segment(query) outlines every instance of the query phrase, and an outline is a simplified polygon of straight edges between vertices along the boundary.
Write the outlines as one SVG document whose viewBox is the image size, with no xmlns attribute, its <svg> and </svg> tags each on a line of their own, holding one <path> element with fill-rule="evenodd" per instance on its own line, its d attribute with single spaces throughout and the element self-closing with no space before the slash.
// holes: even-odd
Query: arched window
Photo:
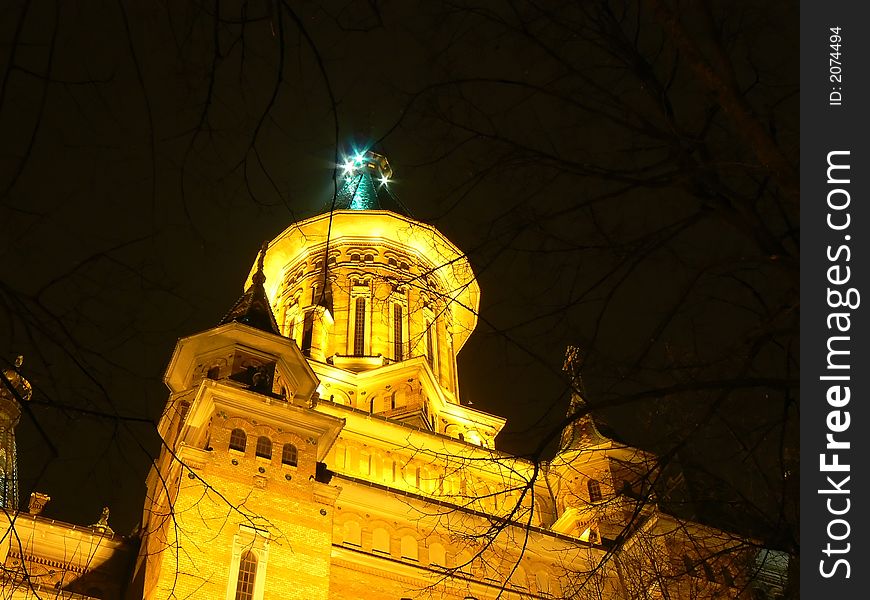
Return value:
<svg viewBox="0 0 870 600">
<path fill-rule="evenodd" d="M 434 358 L 433 323 L 430 321 L 426 321 L 426 330 L 425 334 L 426 338 L 426 357 L 430 367 L 434 369 Z"/>
<path fill-rule="evenodd" d="M 305 356 L 310 356 L 313 338 L 314 312 L 311 309 L 304 314 L 303 321 L 301 345 L 300 349 Z"/>
<path fill-rule="evenodd" d="M 418 561 L 418 550 L 419 548 L 417 539 L 410 535 L 402 536 L 401 543 L 401 557 L 404 559 Z"/>
<path fill-rule="evenodd" d="M 364 261 L 367 262 L 373 262 L 374 260 L 374 255 L 372 254 L 366 254 L 364 258 Z"/>
<path fill-rule="evenodd" d="M 257 564 L 257 558 L 251 551 L 247 551 L 242 554 L 240 562 L 235 598 L 235 600 L 253 600 L 254 596 L 254 589 Z"/>
<path fill-rule="evenodd" d="M 683 565 L 685 570 L 685 574 L 690 575 L 696 575 L 695 567 L 693 562 L 687 554 L 682 556 Z"/>
<path fill-rule="evenodd" d="M 547 595 L 551 594 L 550 578 L 548 572 L 541 571 L 535 574 L 535 582 L 539 593 Z"/>
<path fill-rule="evenodd" d="M 710 581 L 715 582 L 716 578 L 712 567 L 707 561 L 703 561 L 701 564 L 706 577 Z"/>
<path fill-rule="evenodd" d="M 510 578 L 510 582 L 511 586 L 526 589 L 528 588 L 528 581 L 525 570 L 522 566 L 517 565 L 515 568 L 513 573 Z"/>
<path fill-rule="evenodd" d="M 388 260 L 388 265 L 391 266 L 395 267 L 398 264 L 395 258 L 390 257 Z"/>
<path fill-rule="evenodd" d="M 359 524 L 354 521 L 348 521 L 344 524 L 343 533 L 343 543 L 359 547 L 361 544 L 361 529 Z"/>
<path fill-rule="evenodd" d="M 388 554 L 390 553 L 390 536 L 388 531 L 383 528 L 375 528 L 372 533 L 372 547 L 373 551 Z"/>
<path fill-rule="evenodd" d="M 260 436 L 257 440 L 256 451 L 256 456 L 262 458 L 271 459 L 272 455 L 272 444 L 269 438 L 264 436 Z"/>
<path fill-rule="evenodd" d="M 403 343 L 403 305 L 396 303 L 394 306 L 393 339 L 394 337 L 394 357 L 395 361 L 400 362 L 404 360 Z"/>
<path fill-rule="evenodd" d="M 429 545 L 429 563 L 434 566 L 446 567 L 446 553 L 444 547 L 439 543 L 433 543 Z"/>
<path fill-rule="evenodd" d="M 470 574 L 472 570 L 472 558 L 469 552 L 463 549 L 456 557 L 455 564 L 455 568 L 460 572 L 466 574 Z"/>
<path fill-rule="evenodd" d="M 229 445 L 229 449 L 244 452 L 246 448 L 246 436 L 245 432 L 241 429 L 236 428 L 232 430 L 230 437 Z"/>
<path fill-rule="evenodd" d="M 297 466 L 298 462 L 298 451 L 295 445 L 288 443 L 283 446 L 282 455 L 282 464 L 292 466 Z"/>
<path fill-rule="evenodd" d="M 588 490 L 590 502 L 600 502 L 603 498 L 603 497 L 599 481 L 594 479 L 590 479 L 587 483 Z"/>
<path fill-rule="evenodd" d="M 363 356 L 365 353 L 365 322 L 366 300 L 364 297 L 358 297 L 355 302 L 354 329 L 354 345 L 353 343 L 354 356 Z"/>
<path fill-rule="evenodd" d="M 362 259 L 361 258 L 360 254 L 356 253 L 352 253 L 350 259 L 352 260 L 350 261 L 358 262 Z"/>
</svg>

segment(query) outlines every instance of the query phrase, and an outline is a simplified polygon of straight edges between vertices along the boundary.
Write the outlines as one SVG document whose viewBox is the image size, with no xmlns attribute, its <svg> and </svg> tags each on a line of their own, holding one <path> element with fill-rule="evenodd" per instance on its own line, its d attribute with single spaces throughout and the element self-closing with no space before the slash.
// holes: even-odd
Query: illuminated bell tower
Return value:
<svg viewBox="0 0 870 600">
<path fill-rule="evenodd" d="M 18 373 L 23 361 L 23 357 L 18 356 L 14 364 L 14 368 L 3 369 L 0 381 L 0 508 L 8 510 L 18 510 L 18 482 L 16 442 L 14 430 L 19 421 L 21 413 L 20 401 L 29 401 L 32 395 L 32 389 L 30 383 Z"/>
<path fill-rule="evenodd" d="M 140 553 L 134 583 L 145 600 L 186 597 L 256 600 L 328 600 L 334 505 L 339 489 L 331 485 L 322 463 L 343 426 L 343 420 L 316 412 L 318 379 L 296 345 L 280 334 L 263 287 L 266 280 L 263 269 L 263 250 L 250 285 L 216 327 L 179 339 L 163 379 L 171 393 L 158 426 L 163 447 L 148 476 Z M 294 586 L 286 585 L 288 573 L 294 577 Z"/>
<path fill-rule="evenodd" d="M 624 534 L 625 527 L 636 520 L 639 507 L 647 513 L 652 505 L 651 485 L 659 465 L 655 456 L 618 440 L 612 432 L 602 433 L 602 427 L 594 418 L 582 396 L 574 389 L 567 415 L 572 420 L 563 430 L 560 442 L 560 450 L 550 462 L 547 472 L 548 487 L 553 493 L 556 512 L 552 530 L 595 543 L 613 540 Z M 571 379 L 575 388 L 582 388 L 580 373 L 581 360 L 578 348 L 568 347 L 564 369 Z"/>
<path fill-rule="evenodd" d="M 282 334 L 296 342 L 320 380 L 318 391 L 322 400 L 488 447 L 504 421 L 460 405 L 456 356 L 476 326 L 480 291 L 467 257 L 437 229 L 412 218 L 393 192 L 393 171 L 385 156 L 369 151 L 349 157 L 339 167 L 338 190 L 328 212 L 291 225 L 269 244 L 265 260 L 266 290 Z"/>
</svg>

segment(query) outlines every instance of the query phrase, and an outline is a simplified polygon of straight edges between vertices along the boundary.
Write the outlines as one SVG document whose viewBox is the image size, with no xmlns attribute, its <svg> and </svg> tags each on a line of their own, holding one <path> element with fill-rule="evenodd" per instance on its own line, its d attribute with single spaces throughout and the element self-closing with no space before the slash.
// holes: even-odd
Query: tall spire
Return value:
<svg viewBox="0 0 870 600">
<path fill-rule="evenodd" d="M 411 217 L 410 212 L 390 189 L 393 184 L 393 172 L 385 156 L 369 150 L 350 156 L 339 166 L 338 187 L 335 205 L 336 210 L 387 210 Z"/>
<path fill-rule="evenodd" d="M 239 322 L 281 336 L 280 330 L 268 299 L 264 286 L 266 279 L 264 272 L 264 261 L 268 246 L 268 241 L 264 241 L 261 247 L 258 262 L 257 270 L 252 277 L 252 283 L 245 292 L 236 302 L 230 310 L 221 320 L 219 326 L 232 322 Z"/>
<path fill-rule="evenodd" d="M 566 417 L 573 419 L 563 430 L 560 445 L 560 451 L 578 450 L 611 442 L 612 440 L 601 433 L 588 409 L 586 402 L 583 398 L 583 386 L 581 374 L 582 360 L 579 348 L 569 345 L 566 350 L 566 356 L 563 371 L 567 373 L 572 383 L 572 392 L 570 405 Z"/>
<path fill-rule="evenodd" d="M 22 401 L 29 401 L 32 395 L 32 388 L 29 382 L 21 376 L 19 370 L 23 363 L 23 357 L 19 355 L 14 362 L 14 368 L 4 368 L 0 380 L 0 508 L 12 510 L 18 510 L 18 480 L 16 443 L 14 430 L 20 419 Z"/>
</svg>

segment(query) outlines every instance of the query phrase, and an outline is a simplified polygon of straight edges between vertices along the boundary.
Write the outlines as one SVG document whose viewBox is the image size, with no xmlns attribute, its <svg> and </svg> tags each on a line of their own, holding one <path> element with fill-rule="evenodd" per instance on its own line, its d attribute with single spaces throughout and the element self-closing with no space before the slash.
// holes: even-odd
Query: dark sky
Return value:
<svg viewBox="0 0 870 600">
<path fill-rule="evenodd" d="M 469 255 L 482 287 L 481 325 L 460 356 L 461 393 L 473 406 L 511 419 L 499 447 L 529 453 L 567 407 L 567 380 L 559 373 L 566 344 L 577 344 L 589 358 L 583 376 L 590 402 L 619 406 L 608 414 L 628 436 L 659 446 L 691 423 L 715 459 L 768 468 L 769 449 L 755 441 L 783 445 L 792 428 L 781 419 L 793 401 L 797 243 L 789 172 L 770 160 L 770 149 L 793 169 L 797 163 L 796 20 L 784 4 L 712 6 L 710 15 L 685 11 L 671 30 L 665 15 L 615 4 L 544 12 L 532 5 L 421 3 L 219 3 L 220 12 L 200 4 L 36 3 L 3 5 L 0 14 L 0 357 L 26 354 L 25 372 L 35 386 L 34 402 L 18 427 L 23 499 L 34 487 L 53 496 L 45 514 L 78 522 L 95 521 L 104 503 L 112 507 L 115 530 L 130 531 L 139 519 L 146 467 L 157 447 L 153 426 L 167 395 L 160 379 L 176 339 L 214 325 L 239 294 L 262 239 L 271 239 L 295 220 L 323 212 L 330 205 L 335 152 L 370 146 L 387 155 L 396 174 L 395 191 L 417 218 L 434 224 Z M 745 135 L 754 123 L 770 148 Z M 697 67 L 707 64 L 720 79 L 706 81 Z"/>
</svg>

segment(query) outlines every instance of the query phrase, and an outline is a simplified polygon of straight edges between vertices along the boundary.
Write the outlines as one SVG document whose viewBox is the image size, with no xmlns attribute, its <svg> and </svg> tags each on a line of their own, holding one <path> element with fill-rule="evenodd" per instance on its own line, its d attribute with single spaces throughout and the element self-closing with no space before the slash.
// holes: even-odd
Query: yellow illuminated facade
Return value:
<svg viewBox="0 0 870 600">
<path fill-rule="evenodd" d="M 243 295 L 217 327 L 179 340 L 165 375 L 170 395 L 159 426 L 164 445 L 148 479 L 138 558 L 128 585 L 91 591 L 96 598 L 260 600 L 601 598 L 734 597 L 745 592 L 745 573 L 723 558 L 742 551 L 745 541 L 659 513 L 651 493 L 656 458 L 603 436 L 587 416 L 565 429 L 560 454 L 545 464 L 498 452 L 494 440 L 506 421 L 461 404 L 456 357 L 476 326 L 480 292 L 467 257 L 437 230 L 375 202 L 392 174 L 385 158 L 369 153 L 345 165 L 345 186 L 355 185 L 336 210 L 291 225 L 261 250 Z M 369 189 L 363 207 L 353 190 Z M 130 552 L 130 545 L 117 543 L 117 553 Z"/>
</svg>

